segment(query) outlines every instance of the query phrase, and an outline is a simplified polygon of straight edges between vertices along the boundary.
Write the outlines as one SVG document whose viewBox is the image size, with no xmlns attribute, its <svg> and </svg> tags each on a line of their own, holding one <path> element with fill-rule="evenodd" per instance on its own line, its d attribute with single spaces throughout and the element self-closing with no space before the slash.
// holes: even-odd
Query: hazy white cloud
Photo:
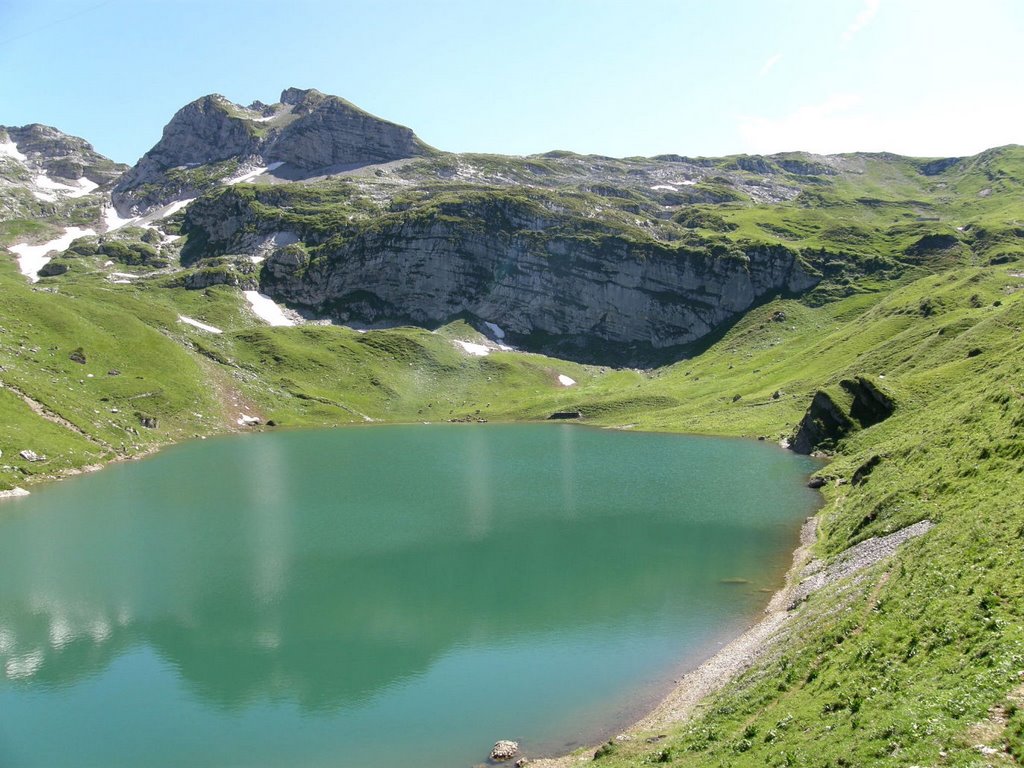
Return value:
<svg viewBox="0 0 1024 768">
<path fill-rule="evenodd" d="M 780 117 L 740 116 L 737 128 L 745 152 L 764 154 L 794 150 L 802 150 L 822 154 L 861 151 L 886 151 L 915 156 L 949 156 L 974 154 L 988 148 L 1022 141 L 1019 126 L 1024 125 L 1024 103 L 1014 99 L 978 101 L 973 109 L 949 109 L 947 104 L 906 104 L 897 112 L 876 108 L 857 93 L 834 93 L 819 103 L 804 105 Z"/>
<path fill-rule="evenodd" d="M 881 5 L 881 0 L 865 0 L 864 6 L 844 32 L 841 37 L 841 41 L 843 45 L 849 44 L 853 37 L 866 27 L 874 18 L 877 14 Z"/>
<path fill-rule="evenodd" d="M 768 74 L 783 58 L 783 53 L 776 53 L 768 58 L 763 64 L 758 72 L 757 77 L 762 78 Z"/>
</svg>

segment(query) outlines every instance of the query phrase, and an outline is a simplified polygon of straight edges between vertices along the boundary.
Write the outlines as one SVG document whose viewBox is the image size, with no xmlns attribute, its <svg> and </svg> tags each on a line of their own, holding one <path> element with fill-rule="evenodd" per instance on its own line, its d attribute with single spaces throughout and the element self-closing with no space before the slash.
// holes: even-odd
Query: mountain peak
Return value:
<svg viewBox="0 0 1024 768">
<path fill-rule="evenodd" d="M 324 100 L 329 96 L 316 89 L 302 89 L 294 87 L 289 87 L 282 91 L 279 103 L 292 106 L 305 105 L 313 105 Z"/>
<path fill-rule="evenodd" d="M 269 106 L 257 101 L 250 107 L 239 106 L 217 93 L 204 96 L 178 110 L 165 128 L 161 140 L 126 174 L 114 192 L 114 201 L 121 213 L 139 212 L 180 199 L 194 197 L 232 171 L 228 168 L 212 173 L 190 171 L 200 166 L 236 161 L 235 166 L 277 162 L 286 166 L 288 178 L 299 178 L 343 166 L 369 165 L 428 154 L 432 150 L 408 128 L 371 115 L 343 99 L 314 89 L 285 88 L 278 104 Z"/>
</svg>

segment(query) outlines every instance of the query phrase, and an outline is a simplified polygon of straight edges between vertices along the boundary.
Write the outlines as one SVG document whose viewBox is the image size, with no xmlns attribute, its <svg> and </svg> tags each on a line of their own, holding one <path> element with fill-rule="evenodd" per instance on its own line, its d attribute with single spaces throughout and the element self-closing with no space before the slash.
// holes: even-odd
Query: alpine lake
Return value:
<svg viewBox="0 0 1024 768">
<path fill-rule="evenodd" d="M 653 706 L 677 678 L 755 621 L 789 566 L 801 524 L 819 500 L 803 483 L 818 462 L 754 441 L 605 430 L 562 424 L 376 426 L 232 436 L 177 445 L 152 457 L 46 486 L 0 505 L 0 762 L 6 768 L 134 768 L 316 766 L 452 768 L 484 763 L 496 739 L 515 739 L 525 755 L 556 754 L 609 738 Z"/>
</svg>

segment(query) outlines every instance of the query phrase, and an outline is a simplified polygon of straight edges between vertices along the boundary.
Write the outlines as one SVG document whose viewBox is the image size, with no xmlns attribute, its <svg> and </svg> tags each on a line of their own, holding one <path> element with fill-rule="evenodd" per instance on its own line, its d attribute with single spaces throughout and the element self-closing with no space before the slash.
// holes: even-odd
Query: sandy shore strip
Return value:
<svg viewBox="0 0 1024 768">
<path fill-rule="evenodd" d="M 706 698 L 719 691 L 752 666 L 771 649 L 778 635 L 796 613 L 794 609 L 811 594 L 825 586 L 852 575 L 892 555 L 903 542 L 926 533 L 934 524 L 930 521 L 922 521 L 887 536 L 869 539 L 840 554 L 829 566 L 812 558 L 811 551 L 817 539 L 817 517 L 810 517 L 801 527 L 799 547 L 794 551 L 792 564 L 786 575 L 785 585 L 772 596 L 762 619 L 695 669 L 685 675 L 668 695 L 652 712 L 622 732 L 619 738 L 632 738 L 678 725 L 688 720 Z M 592 762 L 595 747 L 560 757 L 529 759 L 529 765 L 538 768 L 567 768 L 583 762 Z"/>
</svg>

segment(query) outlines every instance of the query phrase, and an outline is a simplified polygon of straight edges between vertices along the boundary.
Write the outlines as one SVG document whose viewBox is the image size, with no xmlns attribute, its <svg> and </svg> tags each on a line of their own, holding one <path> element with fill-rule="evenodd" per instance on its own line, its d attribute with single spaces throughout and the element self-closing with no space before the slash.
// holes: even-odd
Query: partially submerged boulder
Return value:
<svg viewBox="0 0 1024 768">
<path fill-rule="evenodd" d="M 495 743 L 490 755 L 490 760 L 501 761 L 511 760 L 518 752 L 519 746 L 517 742 L 509 740 L 500 740 Z"/>
</svg>

